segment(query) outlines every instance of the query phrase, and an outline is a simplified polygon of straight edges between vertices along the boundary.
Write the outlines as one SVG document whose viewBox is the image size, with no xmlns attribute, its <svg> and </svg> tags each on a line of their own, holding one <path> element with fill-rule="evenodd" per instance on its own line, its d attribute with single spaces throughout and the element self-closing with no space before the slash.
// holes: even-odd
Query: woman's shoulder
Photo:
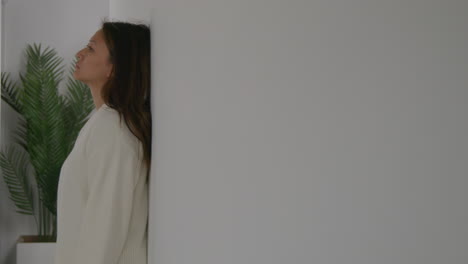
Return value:
<svg viewBox="0 0 468 264">
<path fill-rule="evenodd" d="M 105 104 L 103 104 L 93 115 L 91 118 L 87 133 L 87 143 L 92 146 L 101 145 L 108 146 L 111 144 L 126 144 L 126 146 L 132 149 L 137 153 L 139 149 L 139 141 L 131 132 L 127 126 L 124 118 L 120 116 L 119 112 Z"/>
<path fill-rule="evenodd" d="M 104 104 L 98 109 L 94 110 L 94 113 L 90 117 L 86 125 L 86 129 L 85 133 L 91 135 L 99 137 L 101 136 L 104 137 L 105 135 L 113 137 L 119 135 L 122 129 L 122 125 L 120 120 L 119 113 L 115 110 Z"/>
</svg>

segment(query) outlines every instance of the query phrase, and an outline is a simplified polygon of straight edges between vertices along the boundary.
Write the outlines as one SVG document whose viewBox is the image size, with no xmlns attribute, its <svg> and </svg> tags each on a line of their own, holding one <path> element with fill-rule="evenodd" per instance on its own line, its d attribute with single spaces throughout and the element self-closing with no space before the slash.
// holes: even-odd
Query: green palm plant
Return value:
<svg viewBox="0 0 468 264">
<path fill-rule="evenodd" d="M 10 198 L 14 203 L 18 213 L 34 216 L 38 230 L 38 235 L 41 241 L 56 241 L 56 204 L 59 175 L 63 163 L 72 149 L 79 132 L 83 126 L 94 107 L 92 97 L 88 87 L 72 77 L 73 66 L 69 73 L 65 96 L 58 93 L 64 70 L 62 65 L 63 59 L 59 57 L 54 49 L 47 47 L 43 49 L 40 43 L 26 46 L 26 69 L 24 74 L 20 74 L 19 84 L 13 80 L 8 73 L 1 73 L 1 80 L 2 100 L 10 106 L 20 117 L 17 125 L 12 144 L 3 147 L 0 153 L 0 165 L 4 179 L 9 191 Z"/>
</svg>

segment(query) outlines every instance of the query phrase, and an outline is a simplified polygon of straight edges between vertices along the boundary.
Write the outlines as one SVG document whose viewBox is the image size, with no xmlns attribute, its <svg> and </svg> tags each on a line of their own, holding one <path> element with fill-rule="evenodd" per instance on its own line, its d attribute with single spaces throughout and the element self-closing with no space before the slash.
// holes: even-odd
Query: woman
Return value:
<svg viewBox="0 0 468 264">
<path fill-rule="evenodd" d="M 77 61 L 73 77 L 88 85 L 91 91 L 96 109 L 82 129 L 70 154 L 62 166 L 59 182 L 57 201 L 57 238 L 55 264 L 115 264 L 120 263 L 147 264 L 148 177 L 151 153 L 150 74 L 150 31 L 146 25 L 104 21 L 101 28 L 91 38 L 87 46 L 76 54 Z"/>
</svg>

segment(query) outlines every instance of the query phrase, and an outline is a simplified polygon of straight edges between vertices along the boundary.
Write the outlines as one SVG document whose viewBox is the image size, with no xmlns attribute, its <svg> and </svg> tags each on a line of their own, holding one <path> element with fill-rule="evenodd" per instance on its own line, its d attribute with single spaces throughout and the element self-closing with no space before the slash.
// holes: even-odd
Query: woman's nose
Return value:
<svg viewBox="0 0 468 264">
<path fill-rule="evenodd" d="M 82 50 L 81 50 L 77 52 L 75 56 L 77 59 L 78 60 L 80 60 L 82 57 L 82 53 L 81 55 Z"/>
</svg>

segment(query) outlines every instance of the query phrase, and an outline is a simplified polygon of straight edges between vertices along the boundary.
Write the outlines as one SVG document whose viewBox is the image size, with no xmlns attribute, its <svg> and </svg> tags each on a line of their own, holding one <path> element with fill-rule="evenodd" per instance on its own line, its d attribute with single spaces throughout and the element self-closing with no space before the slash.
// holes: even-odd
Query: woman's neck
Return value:
<svg viewBox="0 0 468 264">
<path fill-rule="evenodd" d="M 104 103 L 104 102 L 101 95 L 102 86 L 99 87 L 95 86 L 88 85 L 91 91 L 91 92 L 93 99 L 96 110 L 100 108 Z"/>
</svg>

